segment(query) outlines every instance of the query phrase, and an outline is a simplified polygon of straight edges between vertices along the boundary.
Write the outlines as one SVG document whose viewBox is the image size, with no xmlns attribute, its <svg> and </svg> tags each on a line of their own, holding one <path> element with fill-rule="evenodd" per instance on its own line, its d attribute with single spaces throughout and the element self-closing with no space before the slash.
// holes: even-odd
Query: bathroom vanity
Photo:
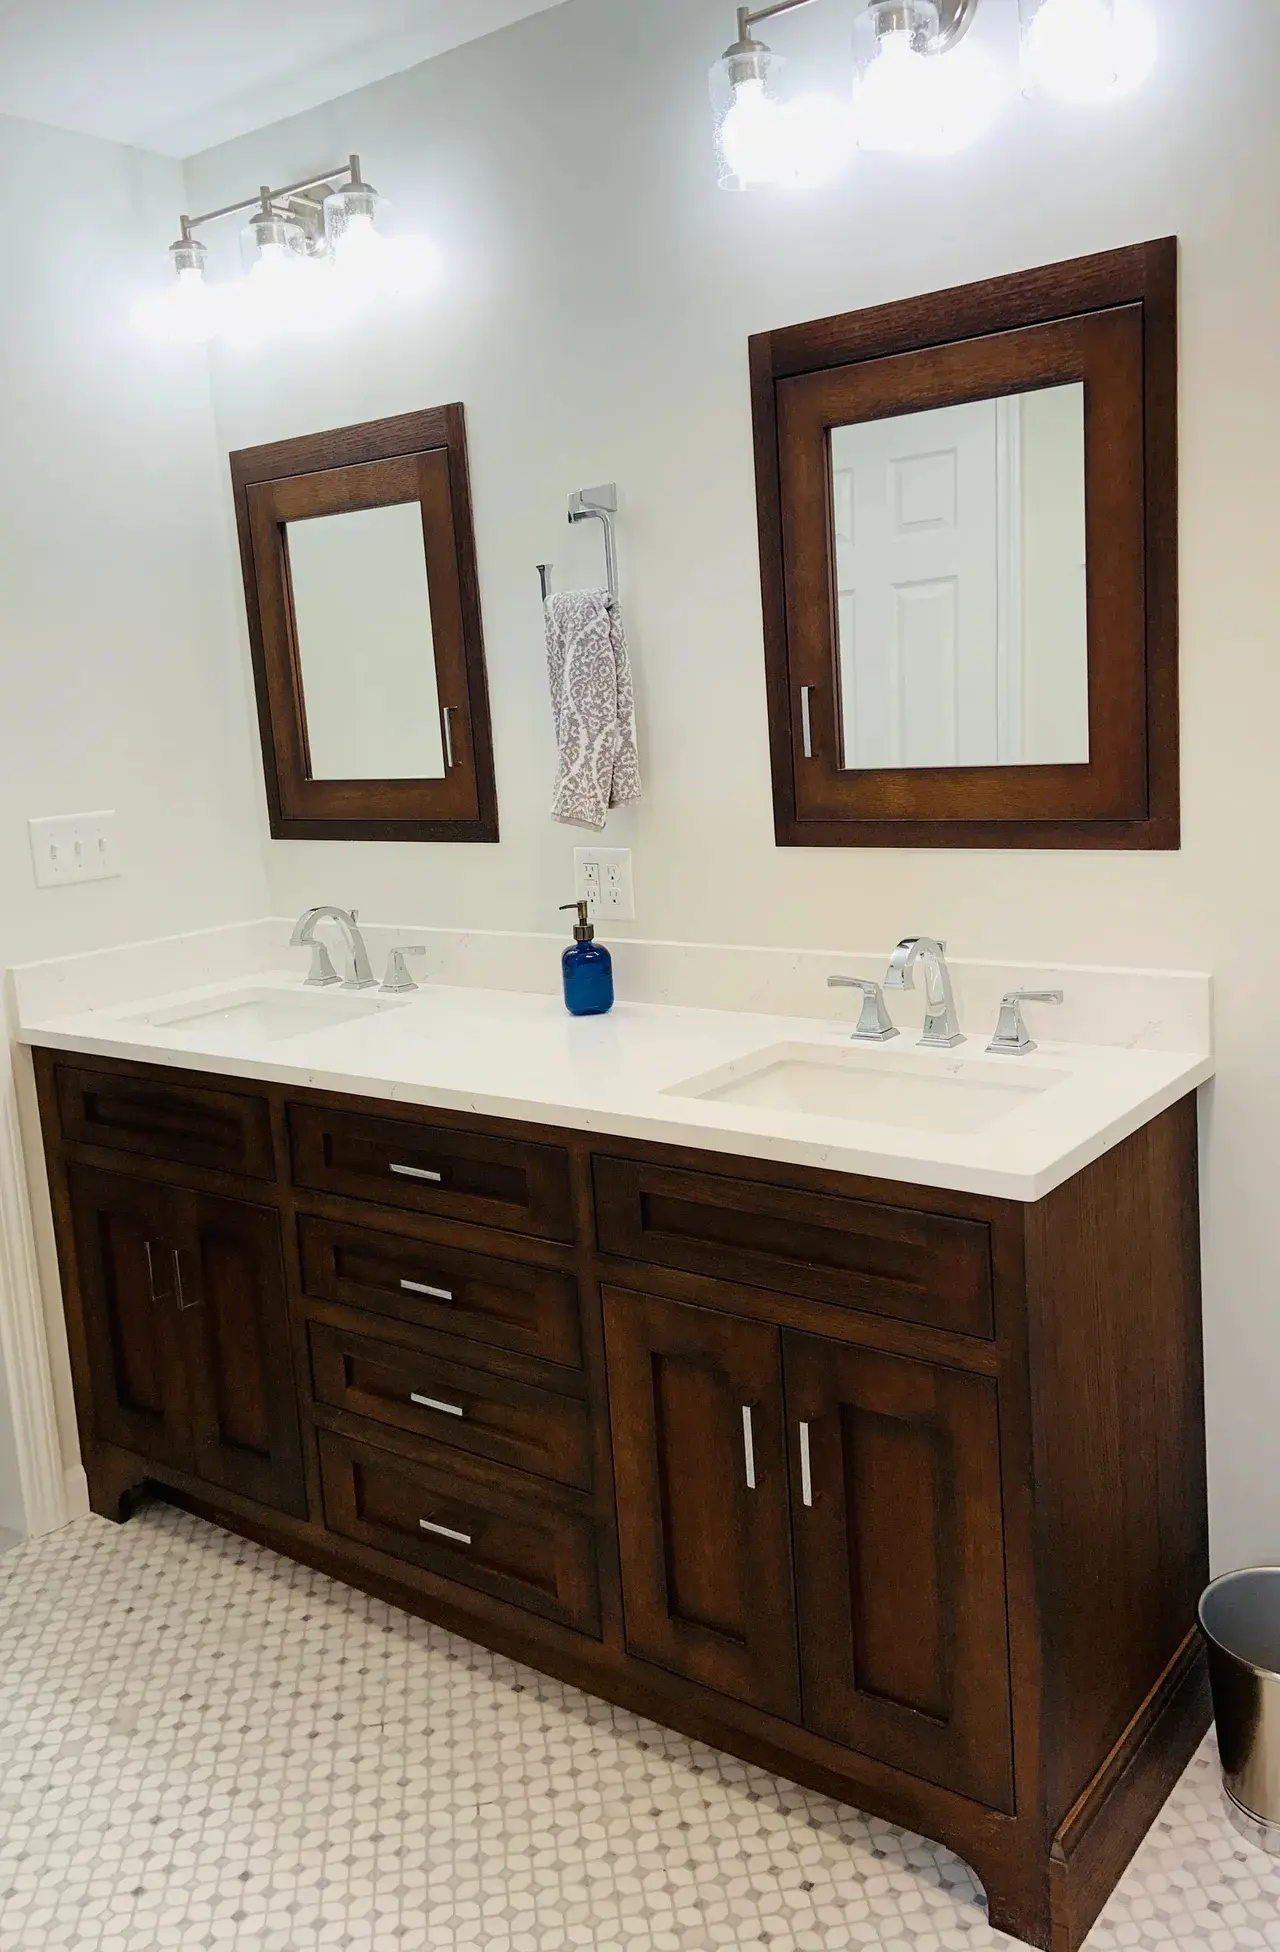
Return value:
<svg viewBox="0 0 1280 1952">
<path fill-rule="evenodd" d="M 309 1087 L 315 1068 L 185 1053 L 174 1063 L 113 1057 L 100 1017 L 94 1034 L 33 1035 L 84 1455 L 95 1510 L 117 1520 L 150 1491 L 545 1671 L 952 1847 L 979 1872 L 996 1926 L 1054 1952 L 1074 1952 L 1209 1723 L 1194 1604 L 1207 1576 L 1194 1082 L 1189 1070 L 1146 1120 L 1033 1199 L 753 1155 L 744 1130 L 722 1151 L 692 1128 L 688 1143 L 654 1142 L 584 1116 L 507 1118 L 369 1088 L 369 1052 L 401 1033 L 380 1023 L 332 1033 L 350 1040 L 352 1090 Z M 598 1026 L 597 1063 L 620 1062 L 626 1022 Z"/>
</svg>

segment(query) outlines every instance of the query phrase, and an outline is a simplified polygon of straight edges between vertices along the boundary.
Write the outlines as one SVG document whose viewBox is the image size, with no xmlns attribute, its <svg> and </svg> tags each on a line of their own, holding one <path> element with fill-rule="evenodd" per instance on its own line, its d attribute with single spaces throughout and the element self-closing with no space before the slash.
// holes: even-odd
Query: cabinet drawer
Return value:
<svg viewBox="0 0 1280 1952">
<path fill-rule="evenodd" d="M 471 1368 L 450 1359 L 388 1343 L 318 1322 L 309 1325 L 312 1376 L 316 1401 L 582 1489 L 591 1483 L 591 1445 L 588 1410 L 582 1401 Z"/>
<path fill-rule="evenodd" d="M 565 1272 L 506 1261 L 428 1242 L 304 1216 L 298 1221 L 304 1287 L 307 1293 L 565 1366 L 581 1367 L 581 1345 L 576 1281 Z"/>
<path fill-rule="evenodd" d="M 294 1182 L 328 1193 L 560 1241 L 571 1241 L 574 1235 L 568 1157 L 557 1147 L 435 1127 L 418 1121 L 381 1118 L 294 1104 L 289 1107 Z"/>
<path fill-rule="evenodd" d="M 326 1523 L 331 1531 L 444 1577 L 598 1637 L 600 1617 L 594 1531 L 588 1518 L 551 1507 L 532 1482 L 524 1495 L 435 1468 L 420 1465 L 322 1430 L 318 1433 Z"/>
<path fill-rule="evenodd" d="M 993 1334 L 989 1229 L 984 1223 L 619 1159 L 598 1156 L 593 1160 L 597 1230 L 600 1247 L 607 1253 L 986 1338 Z"/>
<path fill-rule="evenodd" d="M 142 1155 L 148 1158 L 267 1179 L 276 1177 L 267 1100 L 242 1092 L 155 1081 L 125 1074 L 58 1064 L 55 1075 L 59 1116 L 64 1140 Z"/>
</svg>

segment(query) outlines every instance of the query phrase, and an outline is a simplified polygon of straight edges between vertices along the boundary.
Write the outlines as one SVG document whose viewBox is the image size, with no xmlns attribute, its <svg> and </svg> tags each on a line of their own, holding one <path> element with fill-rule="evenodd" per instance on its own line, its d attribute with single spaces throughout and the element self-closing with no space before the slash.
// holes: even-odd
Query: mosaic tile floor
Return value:
<svg viewBox="0 0 1280 1952">
<path fill-rule="evenodd" d="M 242 1952 L 345 1948 L 366 1952 L 712 1952 L 973 1951 L 1015 1943 L 988 1927 L 974 1878 L 951 1854 L 555 1683 L 171 1509 L 153 1505 L 122 1529 L 92 1517 L 7 1555 L 0 1569 L 0 1952 L 72 1947 L 114 1952 L 230 1947 Z M 1244 1842 L 1228 1824 L 1210 1750 L 1195 1761 L 1088 1942 L 1091 1952 L 1215 1952 L 1280 1947 L 1280 1863 Z"/>
</svg>

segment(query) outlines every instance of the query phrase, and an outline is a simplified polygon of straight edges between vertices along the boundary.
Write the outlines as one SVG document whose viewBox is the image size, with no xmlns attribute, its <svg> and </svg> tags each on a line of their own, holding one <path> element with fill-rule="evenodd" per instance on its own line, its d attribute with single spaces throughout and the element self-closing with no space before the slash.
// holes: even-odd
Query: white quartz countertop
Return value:
<svg viewBox="0 0 1280 1952">
<path fill-rule="evenodd" d="M 335 996 L 338 992 L 304 992 L 297 975 L 274 968 L 232 981 L 87 1011 L 18 1022 L 19 1041 L 50 1048 L 579 1130 L 1026 1201 L 1042 1197 L 1212 1075 L 1213 1059 L 1203 1053 L 1049 1041 L 1024 1059 L 989 1057 L 976 1034 L 955 1052 L 920 1050 L 914 1029 L 881 1048 L 851 1045 L 850 1022 L 623 1001 L 604 1018 L 572 1019 L 558 996 L 430 983 L 393 1007 L 332 1027 L 269 1038 L 248 1010 L 203 1025 L 146 1021 L 182 1007 L 244 996 Z M 978 1131 L 949 1131 L 679 1095 L 670 1088 L 782 1045 L 850 1054 L 845 1063 L 899 1061 L 926 1082 L 961 1065 L 968 1080 L 1045 1087 L 1011 1094 L 1011 1109 Z"/>
</svg>

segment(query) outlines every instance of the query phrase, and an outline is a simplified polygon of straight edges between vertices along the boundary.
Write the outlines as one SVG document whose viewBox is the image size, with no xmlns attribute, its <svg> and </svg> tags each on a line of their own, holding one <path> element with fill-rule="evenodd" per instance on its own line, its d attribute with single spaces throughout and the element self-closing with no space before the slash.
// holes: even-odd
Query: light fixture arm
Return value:
<svg viewBox="0 0 1280 1952">
<path fill-rule="evenodd" d="M 940 24 L 939 33 L 934 46 L 934 52 L 945 52 L 955 45 L 970 27 L 977 10 L 978 0 L 936 0 Z M 752 29 L 769 18 L 794 11 L 800 7 L 811 4 L 813 0 L 773 0 L 772 4 L 753 9 L 740 5 L 737 11 L 738 47 L 743 50 L 751 47 L 753 40 Z"/>
<path fill-rule="evenodd" d="M 261 214 L 270 215 L 275 204 L 295 195 L 330 184 L 336 179 L 348 178 L 354 187 L 362 187 L 359 155 L 352 154 L 347 163 L 274 189 L 264 184 L 255 195 L 194 216 L 182 215 L 180 221 L 182 238 L 189 241 L 194 229 L 222 218 L 249 210 L 258 210 Z M 788 0 L 788 4 L 803 4 L 805 0 Z"/>
</svg>

